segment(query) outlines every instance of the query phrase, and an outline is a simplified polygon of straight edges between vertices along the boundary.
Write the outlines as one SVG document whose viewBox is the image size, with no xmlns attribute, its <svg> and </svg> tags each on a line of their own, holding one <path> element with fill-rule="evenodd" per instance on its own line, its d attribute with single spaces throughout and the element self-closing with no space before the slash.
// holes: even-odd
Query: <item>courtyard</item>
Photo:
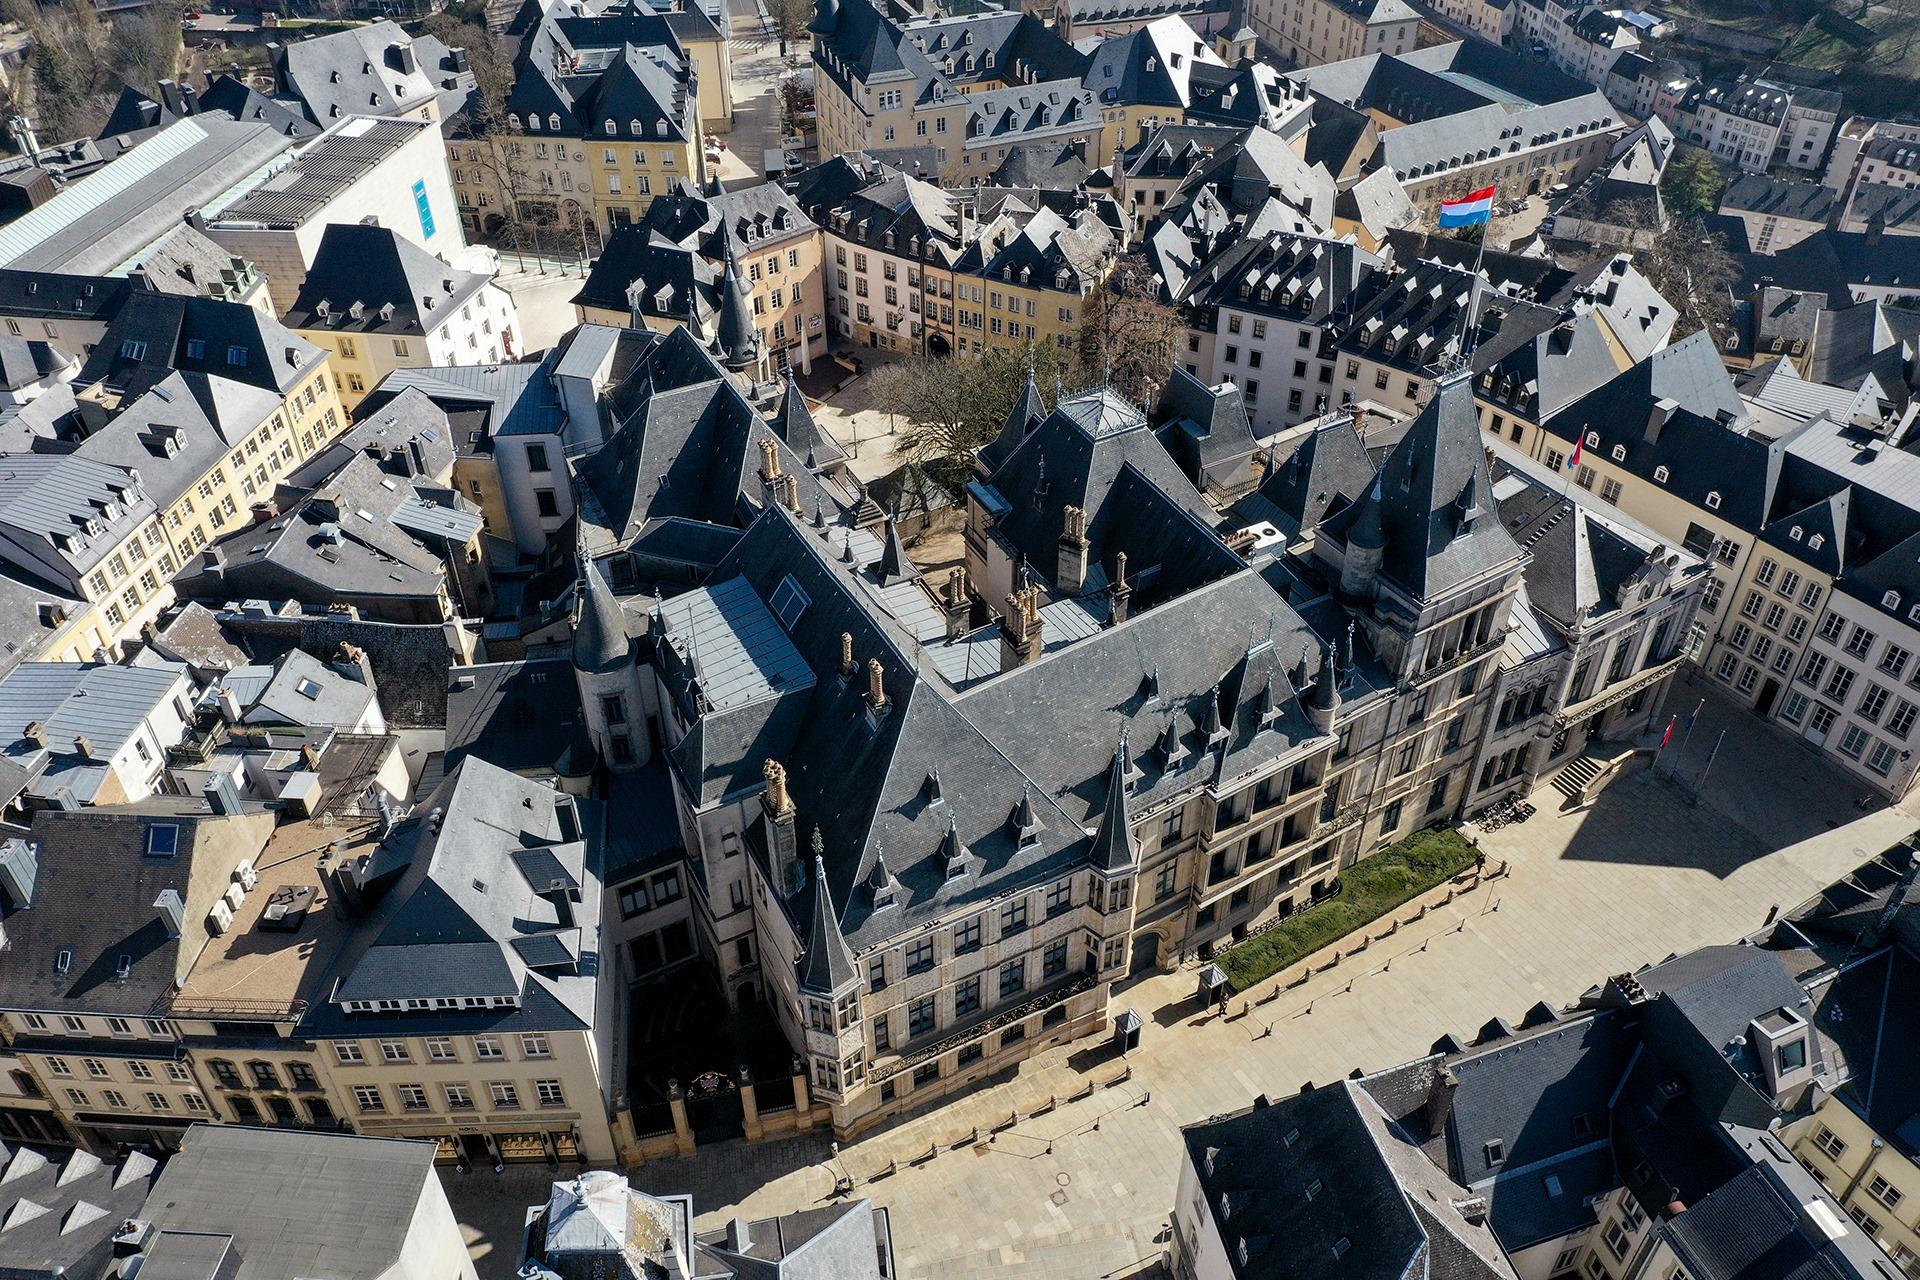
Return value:
<svg viewBox="0 0 1920 1280">
<path fill-rule="evenodd" d="M 1759 728 L 1745 712 L 1711 695 L 1704 682 L 1675 688 L 1669 710 L 1684 717 L 1702 696 L 1707 701 L 1684 752 L 1670 748 L 1657 771 L 1625 777 L 1583 808 L 1563 808 L 1559 792 L 1543 786 L 1534 818 L 1479 837 L 1492 862 L 1508 861 L 1511 871 L 1408 926 L 1361 958 L 1226 1019 L 1197 1010 L 1192 970 L 1138 979 L 1115 1000 L 1146 1020 L 1140 1046 L 1122 1063 L 1105 1044 L 1085 1041 L 1041 1054 L 949 1106 L 871 1133 L 835 1152 L 825 1137 L 751 1145 L 735 1140 L 632 1170 L 636 1186 L 659 1193 L 692 1193 L 702 1229 L 736 1216 L 764 1217 L 829 1203 L 842 1173 L 854 1179 L 855 1193 L 888 1206 L 902 1276 L 930 1280 L 1025 1276 L 1140 1277 L 1156 1274 L 1179 1168 L 1181 1124 L 1247 1106 L 1260 1093 L 1278 1094 L 1417 1057 L 1448 1032 L 1470 1041 L 1494 1017 L 1517 1024 L 1534 1003 L 1564 1007 L 1606 976 L 1754 931 L 1773 908 L 1788 909 L 1920 825 L 1902 810 L 1855 805 L 1859 790 L 1803 748 Z M 449 1176 L 448 1190 L 474 1245 L 482 1277 L 506 1277 L 515 1265 L 524 1206 L 544 1197 L 548 1168 Z M 1703 787 L 1697 781 L 1720 730 L 1728 730 Z M 1007 1127 L 1016 1108 L 1024 1118 L 1052 1097 L 1058 1105 Z"/>
</svg>

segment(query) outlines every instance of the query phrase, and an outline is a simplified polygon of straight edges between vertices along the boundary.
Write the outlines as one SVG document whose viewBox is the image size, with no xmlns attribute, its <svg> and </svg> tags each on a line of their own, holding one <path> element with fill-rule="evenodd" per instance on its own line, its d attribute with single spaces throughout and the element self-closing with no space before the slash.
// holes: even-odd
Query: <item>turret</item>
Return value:
<svg viewBox="0 0 1920 1280">
<path fill-rule="evenodd" d="M 1315 687 L 1309 715 L 1317 731 L 1322 734 L 1332 734 L 1339 705 L 1338 684 L 1339 679 L 1338 668 L 1333 648 L 1329 646 L 1324 650 L 1322 665 Z"/>
<path fill-rule="evenodd" d="M 732 240 L 723 223 L 721 237 L 724 260 L 724 277 L 718 327 L 715 342 L 715 353 L 726 367 L 735 372 L 745 372 L 757 366 L 761 353 L 759 333 L 753 322 L 752 306 L 746 283 L 742 278 Z"/>
<path fill-rule="evenodd" d="M 1381 512 L 1382 500 L 1380 477 L 1376 475 L 1373 485 L 1362 499 L 1346 539 L 1346 552 L 1341 571 L 1340 594 L 1353 599 L 1370 599 L 1375 592 L 1376 580 L 1383 556 L 1385 543 Z"/>
<path fill-rule="evenodd" d="M 623 612 L 596 564 L 587 559 L 579 592 L 579 612 L 573 628 L 572 662 L 588 735 L 605 766 L 618 773 L 640 768 L 650 759 L 651 743 L 645 728 L 647 712 L 640 674 Z"/>
</svg>

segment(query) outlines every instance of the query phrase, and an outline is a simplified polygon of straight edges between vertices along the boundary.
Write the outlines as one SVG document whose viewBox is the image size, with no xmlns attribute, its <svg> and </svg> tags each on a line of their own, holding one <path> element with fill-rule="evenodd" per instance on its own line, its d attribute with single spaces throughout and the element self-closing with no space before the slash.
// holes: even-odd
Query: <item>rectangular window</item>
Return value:
<svg viewBox="0 0 1920 1280">
<path fill-rule="evenodd" d="M 953 944 L 954 954 L 958 955 L 977 950 L 982 944 L 982 931 L 980 918 L 976 917 L 954 926 L 953 933 Z"/>
<path fill-rule="evenodd" d="M 1025 931 L 1028 926 L 1028 903 L 1024 898 L 1005 904 L 1002 908 L 1000 934 L 1004 937 Z"/>
<path fill-rule="evenodd" d="M 428 1109 L 428 1098 L 424 1086 L 417 1084 L 402 1084 L 394 1086 L 403 1111 L 423 1111 Z"/>
<path fill-rule="evenodd" d="M 1870 684 L 1862 696 L 1857 708 L 1857 714 L 1868 723 L 1876 723 L 1885 707 L 1890 695 L 1887 690 L 1876 684 Z"/>
<path fill-rule="evenodd" d="M 428 1037 L 425 1041 L 426 1051 L 430 1061 L 443 1062 L 458 1061 L 451 1037 Z"/>
<path fill-rule="evenodd" d="M 1025 982 L 1026 962 L 1024 957 L 1011 961 L 1002 967 L 1000 977 L 1000 994 L 1002 1001 L 1025 991 Z"/>
<path fill-rule="evenodd" d="M 979 977 L 975 976 L 958 982 L 955 988 L 954 1001 L 954 1018 L 964 1017 L 977 1011 L 981 1004 L 981 986 Z"/>
<path fill-rule="evenodd" d="M 1845 646 L 1847 653 L 1863 658 L 1868 655 L 1876 638 L 1876 634 L 1856 625 Z"/>
<path fill-rule="evenodd" d="M 402 1040 L 383 1039 L 378 1041 L 383 1061 L 389 1063 L 406 1063 L 411 1061 L 406 1043 Z"/>
<path fill-rule="evenodd" d="M 917 1037 L 932 1031 L 935 1026 L 934 997 L 926 996 L 912 1001 L 908 1009 L 909 1037 Z"/>
<path fill-rule="evenodd" d="M 1851 758 L 1860 758 L 1871 738 L 1868 732 L 1857 726 L 1849 726 L 1840 745 L 1841 752 Z"/>
<path fill-rule="evenodd" d="M 488 1083 L 488 1088 L 491 1105 L 497 1109 L 512 1109 L 521 1106 L 517 1087 L 513 1082 L 496 1081 Z"/>
<path fill-rule="evenodd" d="M 444 1084 L 442 1088 L 447 1107 L 451 1111 L 470 1110 L 474 1108 L 474 1101 L 469 1087 L 464 1084 Z"/>
<path fill-rule="evenodd" d="M 1067 939 L 1057 939 L 1044 948 L 1042 970 L 1043 980 L 1053 978 L 1065 972 L 1067 961 Z"/>
<path fill-rule="evenodd" d="M 387 1110 L 379 1087 L 370 1085 L 360 1085 L 353 1088 L 353 1094 L 357 1108 L 363 1113 L 379 1113 Z"/>
<path fill-rule="evenodd" d="M 934 948 L 931 938 L 923 938 L 908 944 L 905 950 L 905 970 L 908 975 L 921 973 L 930 970 L 934 964 Z"/>
<path fill-rule="evenodd" d="M 505 1056 L 498 1038 L 493 1036 L 475 1036 L 472 1042 L 476 1060 L 502 1060 Z"/>
<path fill-rule="evenodd" d="M 536 1059 L 551 1057 L 549 1038 L 542 1033 L 523 1033 L 520 1037 L 523 1057 Z"/>
<path fill-rule="evenodd" d="M 534 1084 L 538 1106 L 550 1108 L 563 1108 L 566 1104 L 562 1083 L 557 1080 L 536 1080 Z"/>
</svg>

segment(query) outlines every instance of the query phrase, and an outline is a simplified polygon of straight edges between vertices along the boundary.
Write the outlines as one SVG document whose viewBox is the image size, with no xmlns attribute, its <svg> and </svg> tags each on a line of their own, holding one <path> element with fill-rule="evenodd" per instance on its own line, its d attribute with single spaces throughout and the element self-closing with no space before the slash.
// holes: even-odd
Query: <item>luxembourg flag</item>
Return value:
<svg viewBox="0 0 1920 1280">
<path fill-rule="evenodd" d="M 1454 200 L 1441 202 L 1440 227 L 1447 228 L 1483 224 L 1490 222 L 1496 187 L 1490 186 Z"/>
</svg>

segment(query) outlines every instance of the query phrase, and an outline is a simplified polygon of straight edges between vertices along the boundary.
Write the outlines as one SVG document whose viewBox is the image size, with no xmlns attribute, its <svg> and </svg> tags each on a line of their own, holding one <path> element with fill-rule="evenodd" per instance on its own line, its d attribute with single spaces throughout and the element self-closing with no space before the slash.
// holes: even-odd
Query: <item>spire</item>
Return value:
<svg viewBox="0 0 1920 1280">
<path fill-rule="evenodd" d="M 1206 693 L 1200 725 L 1203 735 L 1211 742 L 1223 737 L 1225 733 L 1221 716 L 1220 705 L 1221 690 L 1217 686 Z"/>
<path fill-rule="evenodd" d="M 1170 770 L 1182 757 L 1184 753 L 1180 740 L 1177 717 L 1171 719 L 1157 741 L 1156 748 L 1162 770 Z"/>
<path fill-rule="evenodd" d="M 949 821 L 939 847 L 943 871 L 948 879 L 966 874 L 966 862 L 967 848 L 958 835 L 956 815 L 949 809 Z"/>
<path fill-rule="evenodd" d="M 871 894 L 872 904 L 875 910 L 893 905 L 896 900 L 899 884 L 886 865 L 882 848 L 876 840 L 874 861 L 866 882 Z"/>
<path fill-rule="evenodd" d="M 1010 822 L 1019 844 L 1026 845 L 1036 838 L 1041 828 L 1031 797 L 1031 784 L 1023 784 L 1022 798 L 1010 816 Z"/>
<path fill-rule="evenodd" d="M 885 587 L 910 580 L 918 574 L 906 551 L 899 530 L 896 510 L 885 522 L 885 534 L 881 556 L 874 569 L 880 586 Z"/>
<path fill-rule="evenodd" d="M 1380 476 L 1377 472 L 1374 481 L 1366 496 L 1362 499 L 1347 538 L 1349 545 L 1377 550 L 1384 547 L 1385 541 L 1381 512 L 1382 502 L 1382 484 Z"/>
<path fill-rule="evenodd" d="M 1120 871 L 1133 867 L 1138 861 L 1137 846 L 1129 821 L 1127 801 L 1127 738 L 1123 732 L 1115 752 L 1109 774 L 1108 802 L 1092 842 L 1091 854 L 1095 867 L 1105 871 Z"/>
<path fill-rule="evenodd" d="M 806 989 L 823 992 L 833 992 L 856 981 L 857 972 L 852 955 L 845 942 L 826 881 L 823 860 L 817 851 L 814 860 L 814 880 L 815 890 L 808 946 L 801 960 L 800 985 Z"/>
<path fill-rule="evenodd" d="M 577 670 L 590 673 L 605 673 L 616 669 L 629 661 L 631 646 L 623 614 L 597 564 L 587 557 L 582 582 L 580 616 L 574 627 L 572 642 L 572 661 Z"/>
<path fill-rule="evenodd" d="M 1314 706 L 1317 711 L 1333 711 L 1338 705 L 1338 667 L 1333 647 L 1329 644 L 1324 651 L 1321 671 L 1314 690 Z"/>
<path fill-rule="evenodd" d="M 757 364 L 760 356 L 759 335 L 753 323 L 750 296 L 741 275 L 731 235 L 723 221 L 720 228 L 720 246 L 725 266 L 719 321 L 716 337 L 716 353 L 729 369 L 738 372 Z"/>
</svg>

